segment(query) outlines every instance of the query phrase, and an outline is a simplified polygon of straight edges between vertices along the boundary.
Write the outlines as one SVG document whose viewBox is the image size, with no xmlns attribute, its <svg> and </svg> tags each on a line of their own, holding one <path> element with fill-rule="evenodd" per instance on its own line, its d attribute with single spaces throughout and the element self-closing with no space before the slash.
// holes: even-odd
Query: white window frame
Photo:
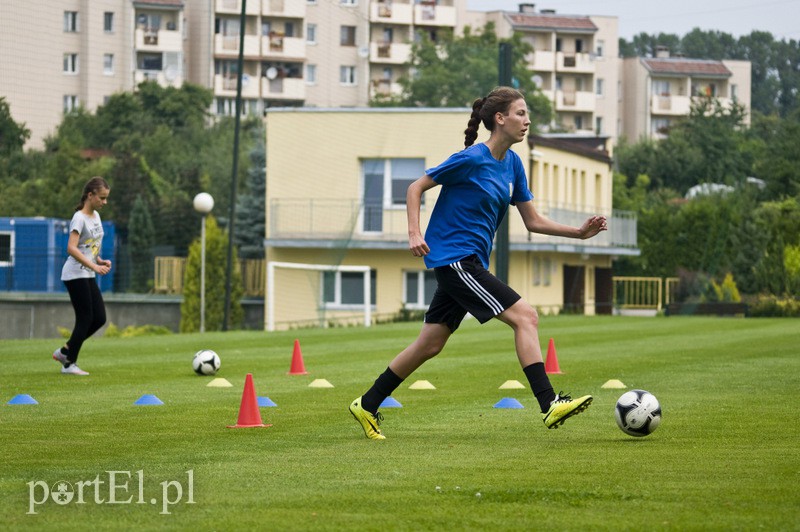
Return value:
<svg viewBox="0 0 800 532">
<path fill-rule="evenodd" d="M 103 28 L 105 33 L 114 33 L 115 13 L 107 11 L 104 13 L 103 24 Z"/>
<path fill-rule="evenodd" d="M 107 53 L 103 55 L 103 71 L 104 75 L 110 76 L 114 76 L 114 54 Z"/>
<path fill-rule="evenodd" d="M 306 64 L 305 80 L 307 85 L 317 85 L 317 64 Z"/>
<path fill-rule="evenodd" d="M 343 86 L 357 86 L 357 71 L 355 66 L 349 65 L 341 65 L 340 70 L 339 83 Z"/>
<path fill-rule="evenodd" d="M 77 53 L 65 53 L 63 57 L 63 74 L 74 75 L 79 73 L 79 57 Z"/>
<path fill-rule="evenodd" d="M 345 6 L 355 6 L 358 4 L 357 0 L 340 0 L 340 5 Z"/>
<path fill-rule="evenodd" d="M 604 79 L 602 78 L 597 78 L 596 81 L 596 95 L 602 97 L 604 96 Z"/>
<path fill-rule="evenodd" d="M 64 11 L 63 18 L 63 31 L 66 33 L 75 33 L 79 32 L 80 28 L 79 23 L 79 13 L 76 11 Z"/>
<path fill-rule="evenodd" d="M 425 276 L 434 275 L 433 270 L 405 270 L 403 277 L 403 303 L 404 307 L 413 310 L 423 310 L 428 308 L 429 303 L 426 303 L 425 282 Z M 407 301 L 409 276 L 417 276 L 417 300 L 414 302 Z M 434 294 L 430 294 L 431 299 Z"/>
<path fill-rule="evenodd" d="M 2 257 L 0 257 L 0 266 L 5 267 L 10 267 L 14 265 L 15 237 L 15 231 L 0 231 L 0 236 L 9 236 L 9 253 L 8 260 L 2 260 Z"/>
<path fill-rule="evenodd" d="M 318 25 L 314 23 L 307 23 L 306 28 L 306 44 L 311 45 L 318 45 L 317 37 L 317 33 Z"/>
<path fill-rule="evenodd" d="M 596 45 L 595 52 L 596 57 L 600 58 L 604 57 L 604 55 L 605 41 L 601 39 L 598 39 L 595 44 Z"/>
<path fill-rule="evenodd" d="M 77 95 L 63 95 L 62 100 L 62 105 L 63 113 L 67 114 L 76 110 L 80 106 L 80 102 Z"/>
<path fill-rule="evenodd" d="M 342 274 L 358 278 L 359 282 L 363 282 L 364 273 L 359 271 L 358 272 L 337 270 L 335 271 L 326 271 L 320 272 L 320 303 L 321 307 L 327 310 L 357 310 L 365 307 L 364 302 L 356 303 L 342 303 Z M 370 306 L 372 309 L 376 309 L 377 295 L 377 270 L 374 268 L 370 268 L 370 297 L 371 301 Z M 334 301 L 326 301 L 325 297 L 326 291 L 325 280 L 326 274 L 334 276 Z"/>
<path fill-rule="evenodd" d="M 392 161 L 399 159 L 418 161 L 422 162 L 420 175 L 412 178 L 401 178 L 404 179 L 411 179 L 412 182 L 420 177 L 424 174 L 425 166 L 425 157 L 395 157 L 391 158 L 370 158 L 367 160 L 378 161 L 383 161 L 383 201 L 382 199 L 383 208 L 387 210 L 396 209 L 406 210 L 405 196 L 402 203 L 395 202 L 392 193 L 392 187 L 394 179 L 392 171 Z M 361 160 L 361 173 L 362 183 L 361 190 L 364 191 L 364 163 L 367 159 Z M 425 207 L 425 195 L 423 194 L 421 201 L 421 207 Z"/>
</svg>

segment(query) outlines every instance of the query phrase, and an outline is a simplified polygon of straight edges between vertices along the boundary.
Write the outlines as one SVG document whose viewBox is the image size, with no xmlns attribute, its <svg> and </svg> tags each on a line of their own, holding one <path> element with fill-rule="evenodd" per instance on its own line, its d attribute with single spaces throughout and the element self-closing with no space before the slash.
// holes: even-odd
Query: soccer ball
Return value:
<svg viewBox="0 0 800 532">
<path fill-rule="evenodd" d="M 631 436 L 642 437 L 654 432 L 661 422 L 662 412 L 660 404 L 654 395 L 644 390 L 635 389 L 624 393 L 618 400 L 615 407 L 615 417 L 617 424 L 622 431 Z"/>
<path fill-rule="evenodd" d="M 192 362 L 192 369 L 199 375 L 212 375 L 216 374 L 220 367 L 221 363 L 219 356 L 213 350 L 200 350 L 194 356 Z"/>
</svg>

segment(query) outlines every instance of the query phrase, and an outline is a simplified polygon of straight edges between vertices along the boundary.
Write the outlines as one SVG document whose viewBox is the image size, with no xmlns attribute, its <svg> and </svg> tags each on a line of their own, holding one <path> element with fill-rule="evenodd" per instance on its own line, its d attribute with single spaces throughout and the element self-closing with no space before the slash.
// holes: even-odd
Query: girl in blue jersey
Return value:
<svg viewBox="0 0 800 532">
<path fill-rule="evenodd" d="M 566 226 L 540 215 L 534 207 L 522 162 L 511 146 L 525 139 L 531 124 L 526 103 L 521 93 L 509 87 L 497 87 L 486 97 L 475 100 L 465 134 L 465 149 L 454 154 L 410 185 L 407 192 L 407 206 L 409 249 L 414 256 L 423 257 L 426 266 L 434 269 L 438 285 L 417 339 L 394 358 L 368 391 L 350 404 L 350 411 L 370 439 L 385 439 L 378 425 L 383 416 L 377 411 L 379 406 L 402 382 L 427 360 L 437 355 L 468 312 L 482 323 L 496 317 L 513 329 L 517 357 L 541 409 L 545 426 L 555 429 L 568 418 L 585 410 L 593 399 L 588 395 L 576 399 L 555 393 L 546 374 L 539 340 L 537 312 L 512 289 L 488 271 L 489 261 L 494 235 L 510 204 L 515 205 L 529 231 L 548 235 L 587 239 L 607 229 L 605 216 L 591 216 L 579 227 Z M 442 187 L 423 238 L 419 223 L 420 204 L 423 193 L 436 186 Z M 491 132 L 486 142 L 475 145 L 480 122 Z"/>
</svg>

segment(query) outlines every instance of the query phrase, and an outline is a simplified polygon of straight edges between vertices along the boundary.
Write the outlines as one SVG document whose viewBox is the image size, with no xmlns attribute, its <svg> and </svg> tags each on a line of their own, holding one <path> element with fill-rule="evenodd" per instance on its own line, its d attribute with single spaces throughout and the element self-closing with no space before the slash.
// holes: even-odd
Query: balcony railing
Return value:
<svg viewBox="0 0 800 532">
<path fill-rule="evenodd" d="M 275 245 L 300 245 L 311 242 L 324 246 L 349 246 L 355 244 L 365 247 L 381 248 L 391 245 L 405 246 L 407 241 L 407 223 L 405 207 L 401 205 L 388 207 L 383 205 L 366 206 L 358 200 L 298 199 L 282 199 L 272 198 L 268 206 L 269 225 L 267 237 Z M 519 216 L 510 209 L 510 241 L 512 245 L 544 245 L 601 248 L 622 248 L 635 249 L 637 245 L 637 221 L 635 212 L 615 210 L 609 218 L 609 230 L 587 241 L 528 233 Z M 580 226 L 587 217 L 596 213 L 589 210 L 566 206 L 556 206 L 537 202 L 537 211 L 556 221 L 573 226 Z M 431 204 L 422 208 L 420 225 L 425 226 L 432 210 Z"/>
</svg>

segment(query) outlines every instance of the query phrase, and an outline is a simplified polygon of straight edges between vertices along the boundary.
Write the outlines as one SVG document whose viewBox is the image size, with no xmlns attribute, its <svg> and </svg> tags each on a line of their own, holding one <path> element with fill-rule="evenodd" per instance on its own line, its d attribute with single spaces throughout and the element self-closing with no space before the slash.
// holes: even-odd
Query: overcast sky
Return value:
<svg viewBox="0 0 800 532">
<path fill-rule="evenodd" d="M 650 34 L 663 32 L 683 36 L 697 26 L 703 30 L 716 30 L 732 34 L 736 37 L 748 34 L 755 30 L 768 31 L 778 40 L 800 40 L 800 0 L 708 0 L 701 2 L 697 0 L 672 0 L 668 2 L 649 0 L 532 0 L 524 3 L 535 3 L 537 12 L 541 9 L 555 9 L 557 14 L 617 16 L 619 23 L 619 36 L 629 40 L 632 36 L 642 32 Z M 498 10 L 517 11 L 520 0 L 467 0 L 468 10 Z"/>
</svg>

